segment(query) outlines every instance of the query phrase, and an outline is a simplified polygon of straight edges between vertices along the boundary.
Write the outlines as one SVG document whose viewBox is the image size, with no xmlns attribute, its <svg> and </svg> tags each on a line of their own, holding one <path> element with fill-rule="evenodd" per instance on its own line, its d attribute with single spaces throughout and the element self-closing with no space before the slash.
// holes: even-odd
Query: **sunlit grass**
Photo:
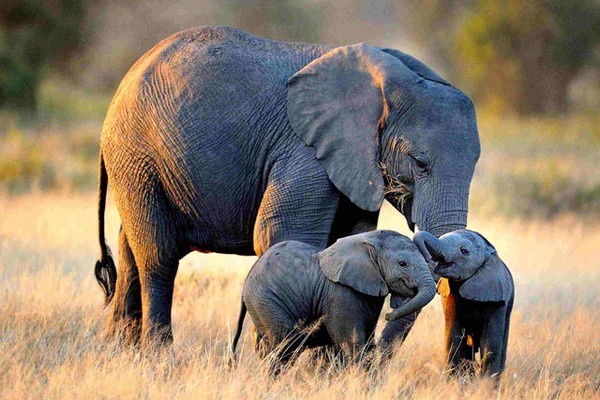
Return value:
<svg viewBox="0 0 600 400">
<path fill-rule="evenodd" d="M 497 247 L 501 256 L 512 271 L 516 282 L 516 300 L 513 315 L 507 368 L 497 395 L 488 382 L 478 379 L 461 383 L 443 376 L 443 318 L 438 298 L 425 309 L 405 344 L 396 353 L 388 365 L 369 372 L 349 368 L 341 372 L 315 367 L 305 356 L 277 381 L 269 379 L 265 364 L 254 356 L 248 319 L 239 350 L 241 364 L 234 370 L 227 368 L 227 345 L 237 318 L 242 281 L 255 258 L 196 254 L 182 261 L 176 284 L 174 315 L 175 344 L 172 351 L 145 357 L 132 349 L 120 349 L 115 344 L 100 340 L 107 312 L 102 305 L 102 295 L 93 278 L 93 265 L 97 255 L 95 196 L 33 194 L 26 197 L 4 197 L 0 198 L 0 322 L 0 398 L 303 398 L 497 398 L 592 398 L 600 395 L 600 262 L 597 258 L 597 247 L 600 242 L 600 224 L 588 224 L 580 218 L 565 216 L 550 222 L 471 216 L 470 226 L 483 232 Z M 119 217 L 111 203 L 107 215 L 107 236 L 115 252 Z M 381 220 L 381 227 L 405 230 L 403 219 L 386 205 Z"/>
</svg>

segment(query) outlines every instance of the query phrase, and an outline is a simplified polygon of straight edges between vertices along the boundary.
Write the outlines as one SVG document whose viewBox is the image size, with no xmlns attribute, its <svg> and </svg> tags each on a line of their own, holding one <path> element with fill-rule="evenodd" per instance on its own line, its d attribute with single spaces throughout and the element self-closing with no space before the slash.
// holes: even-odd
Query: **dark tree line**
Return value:
<svg viewBox="0 0 600 400">
<path fill-rule="evenodd" d="M 586 67 L 600 71 L 600 0 L 579 0 L 575 1 L 553 0 L 421 0 L 419 6 L 411 9 L 414 20 L 421 27 L 414 29 L 416 35 L 438 58 L 454 80 L 459 82 L 479 102 L 499 111 L 510 111 L 522 114 L 549 113 L 562 113 L 568 110 L 568 88 Z"/>
<path fill-rule="evenodd" d="M 88 2 L 79 0 L 3 0 L 0 4 L 0 106 L 34 109 L 37 103 L 37 90 L 45 71 L 51 68 L 67 68 L 69 59 L 84 47 L 89 31 L 86 25 Z"/>
<path fill-rule="evenodd" d="M 394 36 L 410 35 L 413 41 L 425 48 L 436 60 L 450 80 L 466 90 L 478 103 L 499 112 L 534 113 L 560 113 L 569 110 L 568 91 L 574 80 L 584 71 L 600 71 L 600 0 L 428 0 L 366 3 L 355 0 L 334 1 L 284 0 L 275 2 L 266 0 L 185 0 L 169 5 L 159 0 L 123 0 L 118 2 L 81 0 L 1 0 L 0 5 L 0 107 L 35 108 L 39 83 L 51 72 L 74 78 L 82 68 L 96 69 L 91 89 L 108 88 L 112 90 L 129 66 L 157 41 L 176 31 L 199 25 L 230 25 L 259 35 L 293 41 L 321 41 L 333 38 L 350 43 L 361 37 L 361 41 L 393 44 Z"/>
</svg>

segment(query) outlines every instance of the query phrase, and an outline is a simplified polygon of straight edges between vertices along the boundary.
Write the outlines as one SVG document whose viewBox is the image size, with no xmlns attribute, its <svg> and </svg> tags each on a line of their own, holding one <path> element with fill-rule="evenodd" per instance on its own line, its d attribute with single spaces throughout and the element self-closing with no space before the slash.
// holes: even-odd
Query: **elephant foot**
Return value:
<svg viewBox="0 0 600 400">
<path fill-rule="evenodd" d="M 141 335 L 142 339 L 141 344 L 142 349 L 144 349 L 144 352 L 161 351 L 166 348 L 170 348 L 173 343 L 173 337 L 172 330 L 170 326 L 164 326 L 158 327 L 151 328 Z"/>
<path fill-rule="evenodd" d="M 128 318 L 123 318 L 117 321 L 116 321 L 111 317 L 103 333 L 104 340 L 113 340 L 124 346 L 133 347 L 138 347 L 141 342 L 141 334 L 142 330 L 141 325 L 141 318 L 132 317 Z"/>
<path fill-rule="evenodd" d="M 463 359 L 456 363 L 451 363 L 447 364 L 445 374 L 450 377 L 459 379 L 461 381 L 466 381 L 470 379 L 476 375 L 475 366 L 475 362 L 467 359 Z"/>
<path fill-rule="evenodd" d="M 497 373 L 490 374 L 488 377 L 488 378 L 491 382 L 493 389 L 497 391 L 499 389 L 501 374 L 501 372 L 495 372 Z"/>
</svg>

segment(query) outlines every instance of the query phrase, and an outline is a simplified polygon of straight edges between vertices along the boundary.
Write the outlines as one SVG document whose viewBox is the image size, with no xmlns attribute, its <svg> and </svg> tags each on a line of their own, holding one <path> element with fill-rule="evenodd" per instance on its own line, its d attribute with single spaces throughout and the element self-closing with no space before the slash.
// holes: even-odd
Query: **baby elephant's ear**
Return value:
<svg viewBox="0 0 600 400">
<path fill-rule="evenodd" d="M 362 234 L 339 239 L 331 246 L 318 254 L 319 265 L 323 273 L 329 280 L 349 286 L 362 293 L 373 296 L 386 296 L 388 293 L 388 288 L 375 262 L 374 245 L 368 240 L 366 234 Z"/>
<path fill-rule="evenodd" d="M 498 254 L 494 252 L 477 272 L 463 284 L 459 290 L 460 295 L 465 299 L 482 302 L 498 302 L 507 303 L 512 294 L 513 288 L 512 278 L 510 273 L 503 261 L 499 258 Z"/>
</svg>

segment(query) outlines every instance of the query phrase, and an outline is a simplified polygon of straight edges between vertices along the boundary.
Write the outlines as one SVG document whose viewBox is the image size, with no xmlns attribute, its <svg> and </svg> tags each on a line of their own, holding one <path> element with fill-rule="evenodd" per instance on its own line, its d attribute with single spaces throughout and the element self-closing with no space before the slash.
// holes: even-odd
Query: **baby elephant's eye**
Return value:
<svg viewBox="0 0 600 400">
<path fill-rule="evenodd" d="M 397 263 L 400 265 L 398 266 L 403 267 L 407 267 L 408 265 L 405 261 L 401 261 Z"/>
<path fill-rule="evenodd" d="M 469 255 L 470 253 L 466 248 L 462 247 L 461 246 L 460 250 L 463 255 Z"/>
</svg>

